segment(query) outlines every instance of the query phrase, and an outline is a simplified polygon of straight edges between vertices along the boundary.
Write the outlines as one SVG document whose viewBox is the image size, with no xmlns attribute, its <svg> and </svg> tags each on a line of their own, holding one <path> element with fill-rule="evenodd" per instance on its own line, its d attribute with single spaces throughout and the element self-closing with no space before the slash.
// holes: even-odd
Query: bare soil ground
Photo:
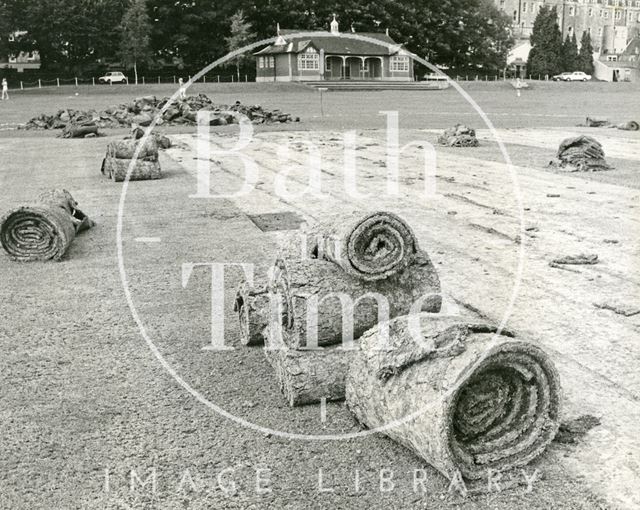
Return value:
<svg viewBox="0 0 640 510">
<path fill-rule="evenodd" d="M 119 271 L 116 244 L 117 213 L 122 186 L 105 180 L 98 172 L 107 142 L 124 131 L 94 140 L 61 140 L 49 132 L 0 131 L 0 212 L 31 199 L 43 188 L 66 187 L 99 226 L 79 236 L 62 263 L 17 265 L 0 255 L 2 315 L 0 326 L 0 409 L 3 431 L 0 441 L 0 508 L 564 508 L 568 509 L 629 508 L 640 505 L 637 426 L 640 415 L 640 380 L 637 376 L 639 316 L 623 317 L 594 307 L 595 301 L 638 303 L 638 134 L 595 130 L 618 169 L 603 175 L 565 175 L 543 168 L 565 134 L 584 131 L 573 126 L 590 114 L 622 121 L 640 117 L 636 88 L 626 84 L 537 84 L 518 99 L 509 84 L 468 83 L 465 87 L 498 127 L 516 167 L 525 213 L 525 234 L 521 231 L 513 181 L 488 130 L 480 132 L 483 148 L 438 151 L 437 197 L 423 199 L 419 150 L 406 151 L 401 168 L 401 198 L 384 198 L 377 187 L 384 170 L 384 119 L 379 110 L 399 110 L 402 141 L 435 141 L 435 130 L 461 121 L 483 129 L 479 116 L 453 91 L 418 93 L 333 93 L 325 95 L 325 117 L 320 116 L 318 93 L 301 87 L 195 86 L 222 103 L 258 103 L 302 116 L 302 123 L 258 128 L 254 143 L 246 150 L 261 166 L 258 187 L 247 199 L 194 201 L 196 157 L 192 129 L 168 129 L 182 145 L 163 156 L 164 180 L 129 184 L 122 230 L 124 263 L 133 301 L 157 350 L 186 382 L 228 412 L 258 425 L 296 433 L 340 433 L 360 430 L 342 403 L 329 404 L 325 423 L 315 405 L 292 410 L 284 403 L 260 349 L 240 349 L 231 300 L 239 272 L 230 270 L 226 287 L 226 337 L 235 350 L 222 353 L 202 350 L 210 341 L 210 277 L 206 268 L 196 268 L 187 285 L 182 280 L 183 263 L 222 261 L 267 264 L 275 251 L 276 235 L 260 232 L 247 215 L 289 210 L 311 218 L 333 211 L 371 207 L 371 197 L 349 202 L 342 188 L 340 131 L 357 129 L 362 191 L 380 198 L 375 206 L 393 210 L 408 218 L 440 270 L 449 310 L 473 310 L 497 321 L 505 313 L 518 269 L 521 241 L 525 241 L 524 276 L 509 327 L 547 348 L 564 376 L 566 420 L 590 413 L 603 421 L 576 444 L 554 444 L 526 473 L 540 472 L 529 493 L 525 482 L 489 492 L 479 487 L 464 499 L 436 472 L 381 435 L 336 442 L 291 440 L 248 428 L 217 414 L 189 395 L 165 370 L 142 337 L 126 302 Z M 0 103 L 0 123 L 20 123 L 37 114 L 64 107 L 101 108 L 145 94 L 169 95 L 170 88 L 99 87 L 76 93 L 74 89 L 16 93 L 9 103 Z M 326 161 L 322 181 L 330 198 L 324 201 L 296 198 L 284 202 L 273 194 L 277 147 L 305 139 L 319 143 Z M 548 267 L 550 257 L 580 252 L 598 252 L 602 263 L 573 272 Z M 225 159 L 211 171 L 214 191 L 237 190 L 242 172 L 236 160 Z M 291 191 L 303 189 L 305 151 L 294 150 L 289 164 Z M 158 485 L 130 488 L 132 468 L 144 479 L 156 468 Z M 219 129 L 213 141 L 222 145 L 234 142 L 235 127 Z M 395 488 L 381 491 L 380 476 L 383 469 L 392 470 Z M 425 469 L 425 494 L 414 488 L 414 471 Z M 256 488 L 258 476 L 271 477 L 271 491 L 261 495 Z M 234 481 L 237 491 L 225 491 Z"/>
</svg>

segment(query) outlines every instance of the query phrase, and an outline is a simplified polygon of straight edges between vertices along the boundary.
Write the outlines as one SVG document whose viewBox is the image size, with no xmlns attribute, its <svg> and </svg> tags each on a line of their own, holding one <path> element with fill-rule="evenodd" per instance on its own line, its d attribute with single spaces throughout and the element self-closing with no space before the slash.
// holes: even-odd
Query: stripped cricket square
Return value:
<svg viewBox="0 0 640 510">
<path fill-rule="evenodd" d="M 244 1 L 230 5 L 152 0 L 95 3 L 0 0 L 0 78 L 4 79 L 0 114 L 0 347 L 0 404 L 2 411 L 0 508 L 336 508 L 591 509 L 640 507 L 639 441 L 640 225 L 640 114 L 637 53 L 640 11 L 634 3 L 468 1 L 424 2 L 397 0 L 382 5 L 356 0 L 323 6 L 306 2 Z"/>
</svg>

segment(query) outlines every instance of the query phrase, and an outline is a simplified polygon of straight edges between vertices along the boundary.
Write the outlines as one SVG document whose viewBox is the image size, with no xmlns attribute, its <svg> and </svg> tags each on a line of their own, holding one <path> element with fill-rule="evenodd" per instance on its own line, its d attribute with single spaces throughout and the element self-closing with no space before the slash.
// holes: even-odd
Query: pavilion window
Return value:
<svg viewBox="0 0 640 510">
<path fill-rule="evenodd" d="M 403 56 L 395 56 L 391 58 L 391 71 L 405 72 L 409 72 L 409 57 Z"/>
<path fill-rule="evenodd" d="M 305 52 L 298 55 L 298 66 L 299 70 L 319 70 L 320 66 L 319 55 L 317 51 L 313 48 L 309 46 Z"/>
</svg>

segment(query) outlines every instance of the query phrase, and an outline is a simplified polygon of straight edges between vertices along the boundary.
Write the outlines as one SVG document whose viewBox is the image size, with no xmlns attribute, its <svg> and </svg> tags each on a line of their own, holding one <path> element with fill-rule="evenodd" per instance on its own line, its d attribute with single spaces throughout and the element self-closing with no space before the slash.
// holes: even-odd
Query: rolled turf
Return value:
<svg viewBox="0 0 640 510">
<path fill-rule="evenodd" d="M 550 359 L 540 348 L 530 343 L 495 334 L 495 328 L 450 317 L 435 318 L 418 316 L 418 326 L 412 330 L 407 316 L 389 322 L 389 343 L 385 344 L 375 328 L 363 335 L 346 379 L 346 404 L 360 422 L 370 428 L 384 427 L 383 433 L 416 453 L 448 478 L 453 478 L 458 472 L 468 479 L 481 479 L 491 470 L 506 470 L 523 466 L 541 454 L 558 431 L 561 393 L 558 373 Z"/>
<path fill-rule="evenodd" d="M 309 232 L 317 239 L 317 258 L 334 262 L 350 275 L 367 281 L 380 280 L 398 273 L 411 264 L 418 250 L 416 238 L 408 224 L 400 217 L 390 212 L 378 211 L 363 215 L 346 215 L 329 216 L 320 224 L 312 226 Z"/>
<path fill-rule="evenodd" d="M 67 190 L 53 190 L 42 194 L 34 205 L 21 206 L 9 212 L 2 218 L 0 226 L 0 242 L 12 260 L 25 261 L 60 260 L 64 255 L 78 233 L 95 225 L 84 213 L 77 208 L 77 203 Z"/>
</svg>

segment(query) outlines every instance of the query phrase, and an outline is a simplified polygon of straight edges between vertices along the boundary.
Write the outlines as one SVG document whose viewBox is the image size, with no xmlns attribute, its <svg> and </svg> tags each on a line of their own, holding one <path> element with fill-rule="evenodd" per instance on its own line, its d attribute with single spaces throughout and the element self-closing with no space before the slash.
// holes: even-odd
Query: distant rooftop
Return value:
<svg viewBox="0 0 640 510">
<path fill-rule="evenodd" d="M 365 32 L 354 34 L 378 41 L 384 44 L 377 44 L 373 41 L 365 41 L 342 36 L 336 31 L 311 31 L 284 29 L 279 31 L 279 39 L 273 44 L 254 54 L 257 55 L 291 53 L 296 54 L 304 51 L 309 45 L 319 50 L 324 50 L 325 54 L 372 56 L 386 56 L 396 54 L 403 50 L 402 45 L 397 43 L 386 33 L 377 33 Z M 293 34 L 303 32 L 310 35 L 303 37 L 293 37 Z"/>
</svg>

